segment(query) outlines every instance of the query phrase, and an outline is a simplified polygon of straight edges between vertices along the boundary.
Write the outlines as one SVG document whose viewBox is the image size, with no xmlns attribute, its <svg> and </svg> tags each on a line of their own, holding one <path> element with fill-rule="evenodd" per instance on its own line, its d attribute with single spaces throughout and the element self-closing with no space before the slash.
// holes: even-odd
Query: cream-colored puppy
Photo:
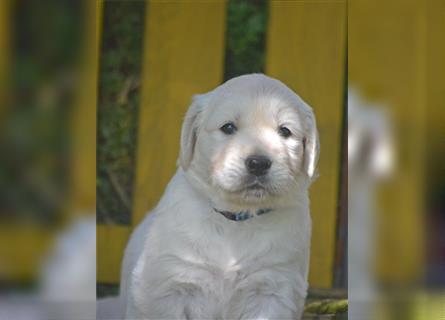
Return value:
<svg viewBox="0 0 445 320">
<path fill-rule="evenodd" d="M 179 169 L 169 184 L 159 204 L 133 234 L 126 250 L 123 264 L 121 298 L 126 304 L 126 319 L 296 319 L 301 317 L 308 285 L 307 281 L 311 228 L 308 194 L 308 188 L 313 177 L 318 156 L 318 138 L 315 120 L 312 110 L 302 99 L 281 82 L 260 74 L 253 74 L 234 78 L 208 93 L 195 96 L 185 118 L 182 130 Z"/>
</svg>

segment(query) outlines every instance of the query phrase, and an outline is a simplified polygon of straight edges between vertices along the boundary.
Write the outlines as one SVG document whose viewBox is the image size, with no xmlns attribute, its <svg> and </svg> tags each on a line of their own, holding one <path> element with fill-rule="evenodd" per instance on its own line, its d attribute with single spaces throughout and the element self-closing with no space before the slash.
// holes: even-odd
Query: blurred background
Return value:
<svg viewBox="0 0 445 320">
<path fill-rule="evenodd" d="M 0 319 L 67 319 L 71 312 L 79 319 L 93 318 L 95 297 L 117 295 L 122 254 L 131 231 L 159 199 L 176 168 L 181 122 L 193 94 L 206 92 L 234 76 L 259 71 L 282 80 L 313 107 L 317 118 L 321 141 L 320 176 L 311 189 L 313 232 L 310 275 L 310 299 L 344 299 L 349 291 L 349 319 L 440 319 L 445 316 L 445 300 L 441 291 L 445 284 L 445 80 L 445 38 L 445 0 L 257 1 L 136 1 L 2 0 L 0 8 Z M 315 306 L 314 313 L 333 313 Z"/>
<path fill-rule="evenodd" d="M 348 97 L 348 198 L 349 237 L 348 250 L 349 282 L 349 314 L 352 319 L 441 319 L 445 316 L 445 300 L 443 296 L 445 263 L 444 202 L 445 171 L 444 162 L 445 122 L 445 84 L 441 77 L 445 69 L 443 57 L 445 48 L 443 33 L 445 20 L 445 2 L 433 0 L 419 1 L 379 1 L 353 0 L 348 3 L 348 84 L 350 89 Z"/>
<path fill-rule="evenodd" d="M 95 317 L 96 243 L 95 216 L 96 194 L 96 117 L 98 50 L 98 4 L 94 1 L 6 1 L 0 1 L 0 230 L 0 319 L 91 319 Z"/>
</svg>

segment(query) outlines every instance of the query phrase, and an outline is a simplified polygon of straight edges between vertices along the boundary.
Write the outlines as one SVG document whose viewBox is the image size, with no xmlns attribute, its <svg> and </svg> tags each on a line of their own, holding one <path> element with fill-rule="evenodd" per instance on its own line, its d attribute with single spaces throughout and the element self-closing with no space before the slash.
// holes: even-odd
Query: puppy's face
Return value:
<svg viewBox="0 0 445 320">
<path fill-rule="evenodd" d="M 298 96 L 280 82 L 261 75 L 249 75 L 233 79 L 207 94 L 196 97 L 185 120 L 182 139 L 181 164 L 184 170 L 190 170 L 209 188 L 221 195 L 224 199 L 235 203 L 248 204 L 264 202 L 287 196 L 297 189 L 299 185 L 306 184 L 312 177 L 318 152 L 318 140 L 312 111 Z"/>
</svg>

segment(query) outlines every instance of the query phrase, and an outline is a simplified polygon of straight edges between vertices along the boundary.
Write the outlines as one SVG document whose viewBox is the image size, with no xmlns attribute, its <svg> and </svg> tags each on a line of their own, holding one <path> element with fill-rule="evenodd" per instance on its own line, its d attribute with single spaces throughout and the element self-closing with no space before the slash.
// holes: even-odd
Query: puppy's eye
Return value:
<svg viewBox="0 0 445 320">
<path fill-rule="evenodd" d="M 220 129 L 223 133 L 227 135 L 231 135 L 235 133 L 237 129 L 237 127 L 231 122 L 227 122 L 229 123 L 224 124 Z"/>
<path fill-rule="evenodd" d="M 280 128 L 279 126 L 278 132 L 282 137 L 287 138 L 291 136 L 292 134 L 292 133 L 287 127 L 281 126 Z"/>
</svg>

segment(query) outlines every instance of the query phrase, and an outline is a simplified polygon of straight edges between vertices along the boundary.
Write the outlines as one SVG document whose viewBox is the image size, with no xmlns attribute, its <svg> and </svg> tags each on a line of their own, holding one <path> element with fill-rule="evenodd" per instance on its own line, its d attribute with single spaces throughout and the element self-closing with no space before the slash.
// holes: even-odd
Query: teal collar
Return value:
<svg viewBox="0 0 445 320">
<path fill-rule="evenodd" d="M 239 212 L 221 211 L 215 208 L 214 209 L 214 210 L 222 215 L 226 218 L 233 221 L 244 221 L 249 219 L 255 216 L 259 216 L 273 211 L 274 210 L 270 208 L 258 209 L 255 213 L 251 213 L 250 210 L 241 211 Z"/>
</svg>

